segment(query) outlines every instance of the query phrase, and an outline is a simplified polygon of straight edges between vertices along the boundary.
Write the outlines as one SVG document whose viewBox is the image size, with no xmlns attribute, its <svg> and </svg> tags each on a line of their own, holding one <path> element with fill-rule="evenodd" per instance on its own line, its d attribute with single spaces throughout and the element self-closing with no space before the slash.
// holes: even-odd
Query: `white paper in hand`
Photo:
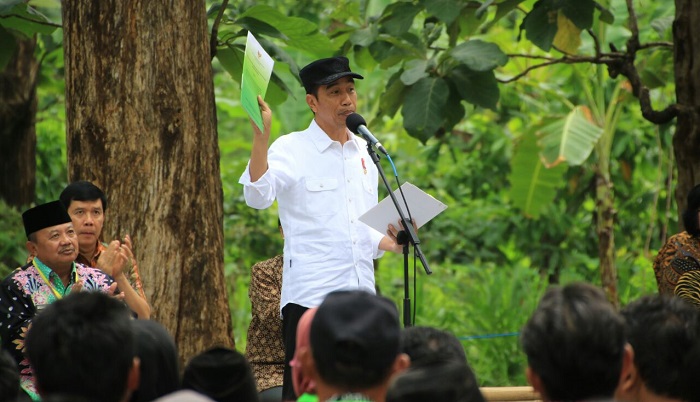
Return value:
<svg viewBox="0 0 700 402">
<path fill-rule="evenodd" d="M 412 218 L 414 219 L 417 227 L 419 228 L 432 219 L 447 208 L 447 206 L 411 183 L 406 182 L 401 187 L 406 198 L 406 201 L 410 209 Z M 381 233 L 386 233 L 388 225 L 391 224 L 396 227 L 400 218 L 399 214 L 390 197 L 388 196 L 371 209 L 358 218 L 358 219 Z M 405 217 L 409 220 L 409 217 L 402 199 L 399 189 L 395 189 L 394 193 L 399 203 Z"/>
</svg>

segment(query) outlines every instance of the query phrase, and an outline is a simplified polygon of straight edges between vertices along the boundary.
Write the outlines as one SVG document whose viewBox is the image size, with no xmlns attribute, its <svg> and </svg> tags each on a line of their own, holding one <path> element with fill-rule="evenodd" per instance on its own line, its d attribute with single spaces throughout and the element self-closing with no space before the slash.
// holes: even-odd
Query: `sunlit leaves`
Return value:
<svg viewBox="0 0 700 402">
<path fill-rule="evenodd" d="M 580 44 L 580 34 L 582 30 L 591 28 L 593 21 L 593 15 L 596 8 L 601 9 L 601 20 L 611 20 L 605 13 L 606 10 L 592 0 L 539 0 L 534 5 L 532 10 L 524 19 L 521 25 L 521 30 L 525 30 L 526 38 L 545 51 L 549 51 L 553 45 L 558 49 L 566 53 L 575 53 Z"/>
<path fill-rule="evenodd" d="M 563 162 L 574 166 L 582 164 L 589 156 L 598 140 L 603 133 L 603 129 L 592 122 L 590 118 L 590 112 L 586 107 L 578 106 L 567 115 L 548 123 L 539 130 L 543 161 L 547 167 L 555 166 Z"/>
<path fill-rule="evenodd" d="M 27 39 L 37 34 L 49 34 L 56 30 L 58 25 L 52 22 L 45 16 L 34 8 L 28 6 L 21 1 L 18 5 L 16 0 L 9 2 L 17 4 L 10 8 L 6 5 L 0 6 L 0 26 L 3 27 L 8 31 L 21 38 Z"/>
<path fill-rule="evenodd" d="M 552 203 L 559 188 L 563 185 L 562 178 L 567 168 L 564 164 L 549 169 L 545 166 L 540 157 L 540 149 L 537 144 L 537 137 L 533 134 L 527 133 L 521 137 L 516 146 L 514 154 L 511 160 L 511 172 L 508 178 L 511 184 L 510 193 L 511 200 L 516 207 L 522 210 L 524 215 L 537 219 L 545 207 Z"/>
<path fill-rule="evenodd" d="M 581 29 L 578 27 L 562 13 L 560 12 L 557 18 L 557 25 L 558 29 L 553 41 L 553 46 L 561 52 L 569 54 L 575 54 L 580 46 L 581 44 Z"/>
<path fill-rule="evenodd" d="M 289 17 L 283 14 L 278 10 L 272 7 L 264 5 L 257 5 L 249 8 L 237 18 L 237 22 L 250 28 L 249 30 L 255 33 L 257 29 L 265 28 L 265 33 L 270 32 L 270 35 L 285 40 L 289 45 L 312 53 L 321 54 L 327 54 L 332 47 L 331 43 L 329 38 L 318 31 L 318 27 L 314 24 L 306 19 L 294 17 Z M 275 29 L 281 35 L 276 35 L 274 31 L 270 31 L 269 26 Z"/>
</svg>

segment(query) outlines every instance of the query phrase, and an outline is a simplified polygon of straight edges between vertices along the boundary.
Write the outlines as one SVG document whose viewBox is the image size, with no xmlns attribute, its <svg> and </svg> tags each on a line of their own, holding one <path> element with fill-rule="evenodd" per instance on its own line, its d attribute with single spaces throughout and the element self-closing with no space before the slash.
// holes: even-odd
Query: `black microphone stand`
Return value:
<svg viewBox="0 0 700 402">
<path fill-rule="evenodd" d="M 410 243 L 414 246 L 415 252 L 424 268 L 426 274 L 430 275 L 432 272 L 426 259 L 420 247 L 420 241 L 411 222 L 406 218 L 394 193 L 379 162 L 380 158 L 373 148 L 369 140 L 366 139 L 368 153 L 377 168 L 378 172 L 399 215 L 403 228 L 397 235 L 397 242 L 403 246 L 404 266 L 404 288 L 403 315 L 404 327 L 408 327 L 412 326 L 411 317 L 411 305 L 409 287 L 409 266 L 408 262 L 409 248 Z"/>
</svg>

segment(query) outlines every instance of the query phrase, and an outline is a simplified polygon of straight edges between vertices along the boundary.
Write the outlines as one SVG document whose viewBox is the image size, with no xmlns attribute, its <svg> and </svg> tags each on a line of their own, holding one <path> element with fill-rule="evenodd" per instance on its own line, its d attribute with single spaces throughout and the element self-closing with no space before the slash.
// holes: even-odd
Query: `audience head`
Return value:
<svg viewBox="0 0 700 402">
<path fill-rule="evenodd" d="M 138 359 L 135 355 L 134 339 L 131 327 L 131 317 L 128 308 L 118 300 L 100 292 L 76 292 L 50 305 L 35 317 L 27 335 L 25 345 L 29 361 L 33 369 L 38 391 L 43 396 L 64 394 L 102 402 L 116 402 L 128 400 L 131 393 L 138 385 Z"/>
<path fill-rule="evenodd" d="M 147 402 L 180 389 L 180 375 L 178 361 L 178 354 L 175 342 L 172 337 L 160 323 L 150 320 L 133 320 L 132 325 L 136 344 L 136 354 L 140 361 L 140 383 L 138 388 L 131 397 L 131 402 Z"/>
<path fill-rule="evenodd" d="M 686 231 L 690 234 L 694 236 L 700 235 L 700 183 L 691 189 L 687 196 L 687 203 L 685 211 L 683 213 L 683 221 Z"/>
<path fill-rule="evenodd" d="M 463 347 L 459 340 L 451 333 L 434 327 L 418 326 L 404 328 L 401 335 L 402 339 L 402 351 L 410 357 L 412 367 L 419 365 L 426 365 L 453 361 L 465 364 L 467 363 L 465 352 Z"/>
<path fill-rule="evenodd" d="M 611 398 L 614 393 L 624 368 L 628 370 L 631 363 L 630 351 L 626 346 L 623 320 L 606 298 L 602 290 L 591 285 L 580 283 L 576 283 L 561 287 L 553 287 L 548 290 L 521 332 L 521 342 L 528 361 L 527 378 L 536 390 L 541 394 L 544 400 L 580 400 L 594 398 Z"/>
<path fill-rule="evenodd" d="M 7 351 L 0 349 L 0 402 L 15 402 L 19 396 L 20 388 L 19 370 L 15 361 Z"/>
<path fill-rule="evenodd" d="M 625 320 L 627 340 L 631 344 L 634 354 L 634 369 L 621 381 L 616 398 L 622 400 L 644 400 L 643 395 L 650 392 L 654 395 L 680 400 L 699 401 L 700 391 L 694 390 L 689 394 L 690 389 L 698 388 L 693 377 L 697 372 L 693 367 L 700 351 L 700 313 L 695 307 L 678 298 L 654 295 L 640 298 L 626 306 L 621 312 Z"/>
<path fill-rule="evenodd" d="M 255 381 L 250 367 L 244 356 L 235 350 L 222 347 L 214 347 L 192 358 L 185 367 L 181 388 L 193 390 L 211 398 L 218 402 L 258 402 L 258 395 Z"/>
<path fill-rule="evenodd" d="M 407 370 L 397 375 L 392 382 L 386 396 L 386 402 L 414 402 L 437 401 L 462 402 L 484 402 L 485 400 L 480 390 L 474 374 L 470 367 L 463 362 L 449 361 L 433 362 L 426 365 L 412 366 Z"/>
<path fill-rule="evenodd" d="M 102 210 L 106 212 L 107 206 L 107 197 L 101 189 L 89 181 L 77 181 L 68 185 L 62 192 L 59 197 L 60 200 L 67 210 L 70 208 L 71 202 L 76 201 L 100 201 Z"/>
<path fill-rule="evenodd" d="M 59 201 L 54 201 L 28 209 L 22 214 L 23 222 L 28 241 L 25 246 L 31 255 L 37 257 L 48 266 L 53 268 L 72 264 L 78 254 L 78 246 L 76 234 L 70 217 L 63 206 Z"/>
<path fill-rule="evenodd" d="M 343 392 L 363 391 L 377 387 L 386 386 L 391 375 L 406 368 L 409 363 L 408 357 L 400 353 L 400 324 L 396 307 L 389 299 L 361 291 L 338 291 L 330 293 L 319 307 L 311 323 L 310 338 L 312 359 L 305 358 L 302 365 L 312 367 L 320 397 L 322 384 Z"/>
<path fill-rule="evenodd" d="M 315 383 L 311 378 L 305 375 L 302 367 L 301 353 L 310 349 L 310 332 L 311 324 L 317 310 L 317 308 L 312 308 L 304 312 L 297 325 L 295 354 L 290 364 L 292 368 L 292 375 L 293 387 L 296 395 L 301 395 L 305 393 L 315 394 Z"/>
<path fill-rule="evenodd" d="M 70 184 L 64 189 L 60 196 L 60 200 L 65 207 L 69 215 L 72 219 L 76 230 L 80 247 L 83 251 L 92 250 L 96 245 L 100 237 L 104 223 L 104 214 L 107 208 L 107 198 L 102 190 L 90 182 L 86 181 L 78 181 Z"/>
</svg>

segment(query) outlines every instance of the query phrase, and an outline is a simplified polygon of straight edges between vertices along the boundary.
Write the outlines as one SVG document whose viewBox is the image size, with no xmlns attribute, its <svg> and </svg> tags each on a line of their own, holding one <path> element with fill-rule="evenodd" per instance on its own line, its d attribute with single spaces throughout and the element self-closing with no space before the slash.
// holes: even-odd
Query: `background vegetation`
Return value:
<svg viewBox="0 0 700 402">
<path fill-rule="evenodd" d="M 529 144 L 526 137 L 550 118 L 565 115 L 576 105 L 589 102 L 587 95 L 597 93 L 620 110 L 610 142 L 610 176 L 615 189 L 615 251 L 621 304 L 657 289 L 650 263 L 667 234 L 678 230 L 672 198 L 673 164 L 671 148 L 672 126 L 655 126 L 644 120 L 624 84 L 612 80 L 595 65 L 558 65 L 534 71 L 514 83 L 500 85 L 497 107 L 462 103 L 465 115 L 454 127 L 451 135 L 425 136 L 407 133 L 402 114 L 382 111 L 388 81 L 403 65 L 386 66 L 376 61 L 360 47 L 336 48 L 341 41 L 330 37 L 330 49 L 349 54 L 353 67 L 367 77 L 358 84 L 359 112 L 367 117 L 372 129 L 390 151 L 401 179 L 414 183 L 448 205 L 448 209 L 420 231 L 423 248 L 435 274 L 426 277 L 419 263 L 410 280 L 417 324 L 446 328 L 463 338 L 468 357 L 483 385 L 524 385 L 524 361 L 516 335 L 548 284 L 582 281 L 600 284 L 594 171 L 599 153 L 577 165 L 558 165 L 552 189 L 553 201 L 537 206 L 537 214 L 525 213 L 515 198 L 519 195 L 513 184 L 518 173 L 517 155 Z M 224 192 L 225 267 L 237 347 L 243 350 L 250 311 L 247 290 L 251 264 L 281 253 L 283 243 L 277 231 L 276 207 L 261 212 L 245 206 L 238 179 L 249 159 L 251 129 L 239 101 L 239 83 L 224 59 L 235 55 L 236 35 L 250 20 L 235 19 L 255 4 L 242 1 L 232 6 L 222 24 L 220 39 L 229 32 L 232 46 L 221 46 L 219 59 L 214 60 L 221 170 Z M 43 58 L 38 88 L 39 110 L 37 118 L 37 204 L 56 198 L 67 182 L 63 93 L 63 70 L 60 32 L 39 36 L 39 56 Z M 298 66 L 331 53 L 322 49 L 301 50 L 275 37 L 262 41 L 273 53 L 283 49 L 288 64 L 276 63 L 276 85 L 289 91 L 272 89 L 274 136 L 305 127 L 312 117 L 303 101 L 303 91 L 293 73 Z M 267 7 L 286 16 L 305 18 L 323 31 L 343 12 L 348 24 L 360 25 L 380 18 L 390 1 L 339 1 L 331 8 L 326 1 L 271 1 Z M 24 261 L 23 234 L 19 212 L 0 204 L 0 274 Z M 497 43 L 505 53 L 533 52 L 534 44 L 518 39 L 521 16 L 516 10 L 473 37 Z M 646 2 L 637 15 L 648 40 L 668 39 L 673 10 L 659 2 Z M 378 261 L 377 283 L 382 292 L 401 305 L 403 297 L 402 256 L 388 255 Z M 660 105 L 673 99 L 673 85 L 663 55 L 647 61 L 649 80 L 657 80 L 651 96 Z M 607 39 L 613 42 L 628 36 L 623 0 L 606 3 L 617 21 L 607 29 Z M 530 66 L 528 59 L 514 59 L 495 69 L 494 77 L 506 80 Z M 530 8 L 535 1 L 526 1 L 521 7 Z M 218 7 L 211 7 L 212 24 Z M 584 39 L 583 47 L 594 45 Z M 493 334 L 506 336 L 478 338 Z"/>
</svg>

